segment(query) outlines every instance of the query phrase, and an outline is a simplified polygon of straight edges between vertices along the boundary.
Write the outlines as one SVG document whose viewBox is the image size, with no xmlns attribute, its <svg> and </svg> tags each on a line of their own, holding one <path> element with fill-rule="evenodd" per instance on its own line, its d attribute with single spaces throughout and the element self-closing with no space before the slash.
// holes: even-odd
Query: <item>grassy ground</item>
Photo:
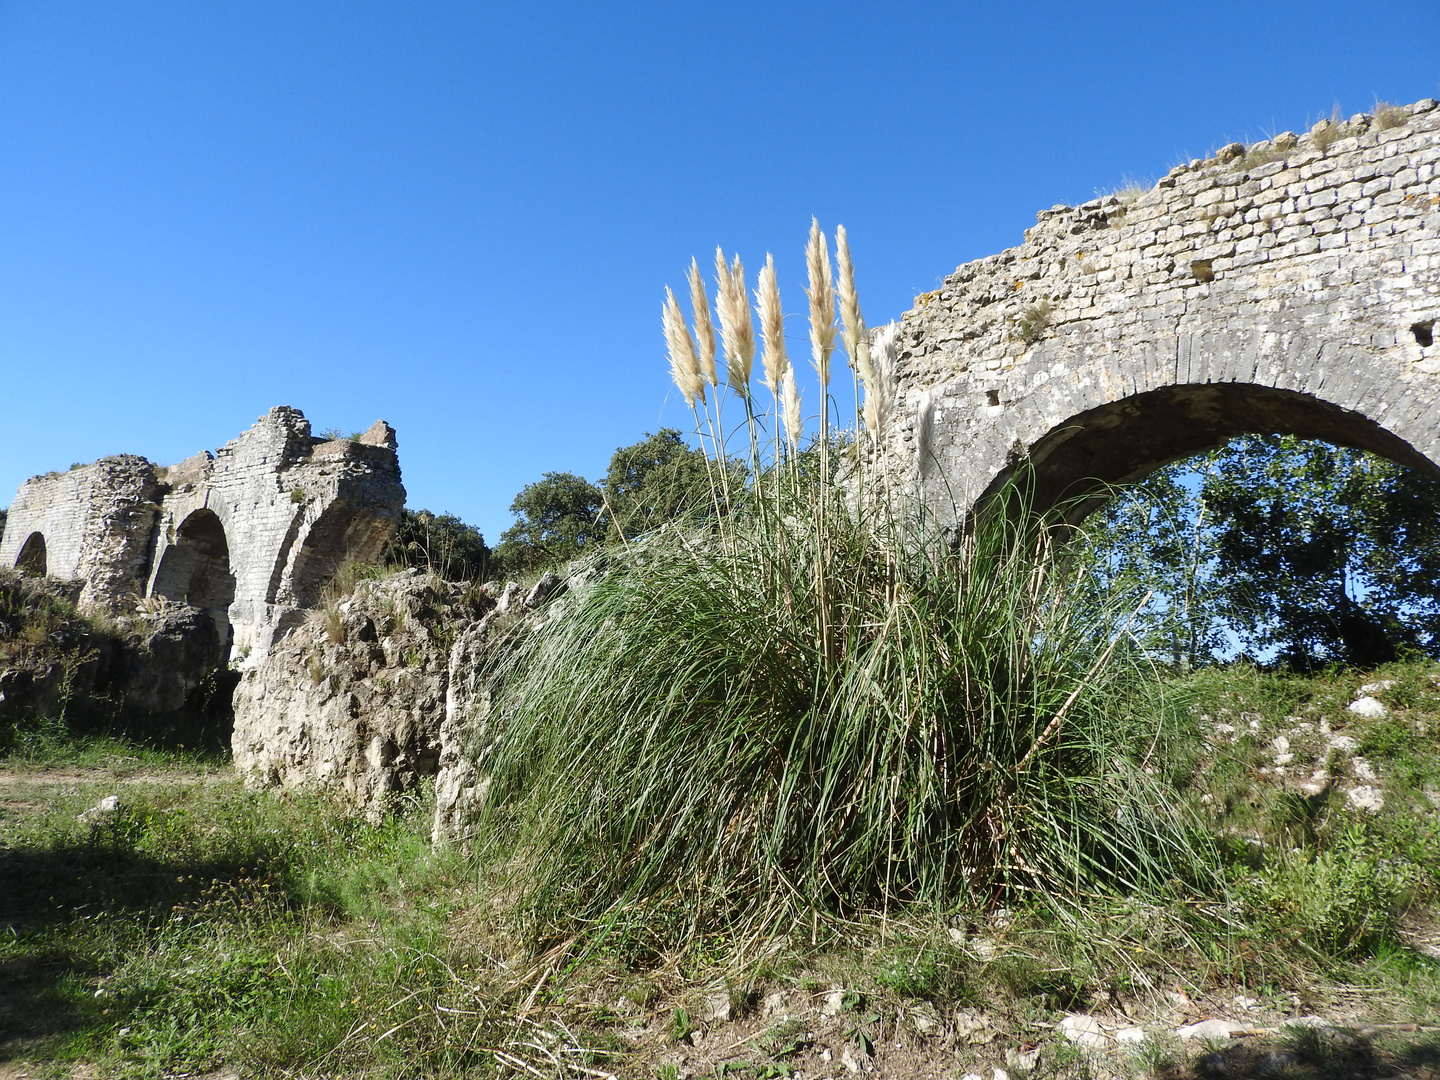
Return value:
<svg viewBox="0 0 1440 1080">
<path fill-rule="evenodd" d="M 942 1076 L 1004 1069 L 1012 1076 L 1440 1076 L 1440 980 L 1436 898 L 1440 885 L 1440 666 L 1419 664 L 1308 680 L 1241 670 L 1205 671 L 1169 686 L 1174 722 L 1156 767 L 1219 840 L 1228 887 L 1211 901 L 1178 908 L 1099 898 L 1069 918 L 1022 905 L 958 918 L 816 919 L 777 939 L 704 938 L 677 955 L 653 952 L 641 927 L 581 962 L 564 942 L 542 954 L 530 945 L 513 904 L 509 866 L 479 866 L 428 846 L 429 808 L 421 798 L 380 830 L 318 796 L 247 792 L 217 760 L 91 736 L 72 740 L 53 723 L 7 727 L 0 762 L 0 1057 L 31 1076 L 155 1076 L 231 1069 L 243 1076 L 835 1076 Z M 1091 1015 L 1109 1034 L 1131 1025 L 1147 1032 L 1146 1043 L 1084 1051 L 1055 1032 L 1069 1013 Z M 1216 1016 L 1266 1034 L 1215 1043 L 1178 1041 L 1175 1028 Z M 1385 680 L 1386 717 L 1365 719 L 1346 709 L 1364 684 Z M 1285 1020 L 1317 1015 L 1336 1028 L 1279 1030 Z M 113 793 L 118 810 L 89 812 Z"/>
</svg>

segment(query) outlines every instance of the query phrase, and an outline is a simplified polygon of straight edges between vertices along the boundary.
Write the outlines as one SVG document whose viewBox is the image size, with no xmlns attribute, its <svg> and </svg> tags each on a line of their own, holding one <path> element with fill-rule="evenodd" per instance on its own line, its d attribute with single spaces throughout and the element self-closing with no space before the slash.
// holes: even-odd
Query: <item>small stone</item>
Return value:
<svg viewBox="0 0 1440 1080">
<path fill-rule="evenodd" d="M 1241 1029 L 1225 1020 L 1213 1018 L 1176 1029 L 1174 1034 L 1182 1040 L 1202 1040 L 1213 1039 L 1218 1040 L 1229 1039 L 1237 1031 Z"/>
<path fill-rule="evenodd" d="M 708 997 L 702 1014 L 704 1020 L 712 1022 L 726 1022 L 730 1020 L 732 1011 L 728 992 L 721 991 L 712 994 Z"/>
<path fill-rule="evenodd" d="M 1376 787 L 1369 785 L 1360 785 L 1345 792 L 1346 796 L 1355 808 L 1372 812 L 1377 812 L 1383 808 L 1384 804 L 1383 794 Z"/>
<path fill-rule="evenodd" d="M 1232 1000 L 1232 1004 L 1238 1009 L 1242 1011 L 1252 1011 L 1259 1007 L 1259 1000 L 1257 999 L 1243 995 L 1237 995 Z"/>
<path fill-rule="evenodd" d="M 1041 1049 L 1037 1046 L 1028 1051 L 1022 1051 L 1008 1047 L 1005 1053 L 1006 1064 L 1015 1069 L 1026 1071 L 1033 1069 L 1038 1061 Z"/>
<path fill-rule="evenodd" d="M 1100 1023 L 1092 1016 L 1081 1014 L 1069 1014 L 1064 1017 L 1056 1029 L 1068 1040 L 1084 1047 L 1097 1048 L 1106 1046 L 1111 1041 Z"/>
<path fill-rule="evenodd" d="M 1352 769 L 1357 779 L 1367 783 L 1374 783 L 1378 778 L 1373 766 L 1364 758 L 1354 758 L 1351 762 Z"/>
<path fill-rule="evenodd" d="M 1326 743 L 1329 750 L 1352 754 L 1359 746 L 1358 740 L 1350 736 L 1344 735 L 1331 735 Z"/>
<path fill-rule="evenodd" d="M 845 1008 L 846 989 L 836 987 L 826 994 L 821 1010 L 822 1014 L 828 1016 L 838 1015 Z"/>
<path fill-rule="evenodd" d="M 929 1035 L 937 1031 L 940 1025 L 939 1016 L 934 1007 L 928 1004 L 921 1004 L 909 1008 L 909 1017 L 912 1025 L 918 1034 Z"/>
<path fill-rule="evenodd" d="M 997 1067 L 993 1071 L 993 1075 L 992 1080 L 1010 1080 L 1009 1075 L 1005 1070 Z"/>
<path fill-rule="evenodd" d="M 842 1052 L 841 1061 L 842 1065 L 852 1073 L 858 1074 L 862 1069 L 862 1065 L 860 1061 L 852 1051 L 850 1047 L 846 1046 Z"/>
<path fill-rule="evenodd" d="M 1384 718 L 1388 714 L 1388 710 L 1384 704 L 1372 696 L 1362 696 L 1348 706 L 1348 711 L 1359 716 L 1372 719 Z"/>
<path fill-rule="evenodd" d="M 786 992 L 777 990 L 765 996 L 762 1002 L 761 1008 L 762 1016 L 767 1018 L 788 1013 L 790 1002 L 789 996 Z"/>
<path fill-rule="evenodd" d="M 1281 735 L 1276 737 L 1272 741 L 1272 746 L 1278 754 L 1284 754 L 1290 751 L 1291 745 L 1289 739 L 1285 736 Z"/>
<path fill-rule="evenodd" d="M 1358 692 L 1361 695 L 1367 695 L 1372 696 L 1392 688 L 1397 685 L 1397 680 L 1391 679 L 1383 679 L 1374 682 L 1365 684 L 1359 687 Z"/>
<path fill-rule="evenodd" d="M 969 1043 L 981 1043 L 988 1042 L 992 1035 L 991 1024 L 984 1013 L 961 1009 L 955 1012 L 953 1024 L 956 1038 Z"/>
<path fill-rule="evenodd" d="M 1245 154 L 1245 146 L 1241 143 L 1237 142 L 1233 142 L 1221 148 L 1217 153 L 1216 158 L 1223 164 L 1242 158 Z"/>
<path fill-rule="evenodd" d="M 1122 1044 L 1137 1045 L 1146 1042 L 1146 1032 L 1141 1028 L 1132 1026 L 1119 1029 L 1115 1034 L 1116 1041 Z"/>
</svg>

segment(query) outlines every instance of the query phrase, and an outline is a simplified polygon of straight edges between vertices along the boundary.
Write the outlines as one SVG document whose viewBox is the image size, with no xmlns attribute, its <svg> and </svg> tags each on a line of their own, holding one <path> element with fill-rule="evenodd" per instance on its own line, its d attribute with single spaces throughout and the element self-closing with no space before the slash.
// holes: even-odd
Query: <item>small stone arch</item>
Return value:
<svg viewBox="0 0 1440 1080">
<path fill-rule="evenodd" d="M 205 610 L 214 621 L 222 647 L 222 656 L 228 656 L 230 633 L 229 608 L 235 598 L 236 580 L 230 565 L 228 544 L 223 524 L 213 511 L 201 508 L 188 515 L 176 531 L 174 541 L 166 547 L 154 577 L 152 595 L 187 603 Z"/>
<path fill-rule="evenodd" d="M 27 576 L 44 576 L 47 572 L 47 552 L 45 539 L 42 533 L 37 531 L 31 533 L 24 542 L 17 556 L 15 568 Z"/>
</svg>

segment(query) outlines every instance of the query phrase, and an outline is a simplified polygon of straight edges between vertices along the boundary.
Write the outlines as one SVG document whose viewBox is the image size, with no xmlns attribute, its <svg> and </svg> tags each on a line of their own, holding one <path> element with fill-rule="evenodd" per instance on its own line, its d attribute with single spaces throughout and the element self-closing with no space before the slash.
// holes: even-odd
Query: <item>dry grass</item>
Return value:
<svg viewBox="0 0 1440 1080">
<path fill-rule="evenodd" d="M 1402 126 L 1408 121 L 1408 114 L 1406 110 L 1382 101 L 1377 101 L 1372 110 L 1372 124 L 1378 130 L 1387 130 Z"/>
<path fill-rule="evenodd" d="M 743 265 L 738 255 L 727 266 L 722 250 L 717 246 L 715 258 L 718 290 L 717 305 L 721 341 L 725 355 L 727 384 L 748 404 L 750 400 L 750 383 L 755 351 L 754 329 L 747 295 Z"/>
<path fill-rule="evenodd" d="M 830 359 L 835 347 L 835 296 L 827 240 L 816 219 L 812 219 L 812 224 L 807 244 L 806 255 L 812 360 L 820 383 L 822 394 L 827 393 L 830 382 Z"/>
</svg>

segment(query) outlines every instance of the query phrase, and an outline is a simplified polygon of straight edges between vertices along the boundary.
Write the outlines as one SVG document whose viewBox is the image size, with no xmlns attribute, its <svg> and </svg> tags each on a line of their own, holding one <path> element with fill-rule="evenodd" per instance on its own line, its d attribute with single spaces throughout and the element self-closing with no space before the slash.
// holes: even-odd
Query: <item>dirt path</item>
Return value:
<svg viewBox="0 0 1440 1080">
<path fill-rule="evenodd" d="M 234 774 L 228 769 L 168 767 L 149 767 L 138 765 L 60 766 L 0 767 L 0 792 L 20 786 L 62 786 L 174 784 L 200 783 L 212 779 L 227 778 Z"/>
<path fill-rule="evenodd" d="M 91 766 L 64 765 L 0 765 L 0 818 L 41 813 L 57 798 L 85 792 L 92 793 L 97 800 L 118 790 L 140 787 L 183 787 L 231 780 L 235 774 L 230 768 L 143 765 L 137 762 L 123 761 Z"/>
</svg>

